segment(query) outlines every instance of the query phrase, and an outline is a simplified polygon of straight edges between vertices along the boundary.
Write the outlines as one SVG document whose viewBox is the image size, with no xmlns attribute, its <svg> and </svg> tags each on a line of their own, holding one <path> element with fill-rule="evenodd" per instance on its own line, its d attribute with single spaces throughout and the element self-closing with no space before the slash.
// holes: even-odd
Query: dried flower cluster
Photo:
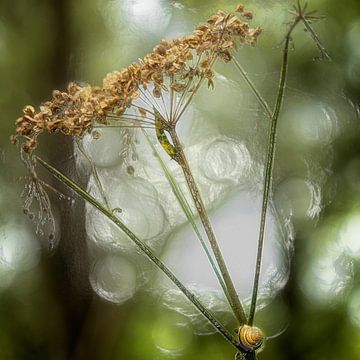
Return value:
<svg viewBox="0 0 360 360">
<path fill-rule="evenodd" d="M 146 91 L 151 90 L 151 96 L 158 98 L 162 97 L 163 92 L 171 92 L 171 115 L 167 117 L 167 121 L 175 123 L 183 112 L 188 104 L 186 97 L 191 98 L 199 87 L 203 80 L 207 80 L 209 86 L 213 86 L 214 73 L 212 67 L 218 57 L 227 63 L 232 58 L 231 51 L 236 49 L 236 42 L 243 44 L 254 44 L 261 31 L 260 27 L 250 28 L 248 22 L 241 20 L 233 13 L 219 11 L 206 22 L 208 23 L 198 25 L 192 35 L 173 40 L 162 40 L 151 53 L 137 63 L 131 64 L 128 68 L 110 73 L 104 78 L 102 87 L 84 86 L 74 83 L 69 84 L 67 91 L 63 92 L 55 90 L 51 100 L 43 103 L 38 112 L 30 104 L 23 109 L 23 116 L 16 121 L 16 135 L 12 136 L 12 142 L 16 143 L 19 136 L 24 140 L 22 147 L 25 152 L 30 153 L 36 148 L 38 135 L 45 131 L 52 133 L 56 132 L 81 137 L 85 131 L 89 130 L 94 122 L 106 124 L 109 116 L 120 117 L 132 104 L 134 99 L 139 98 Z M 252 14 L 239 5 L 235 10 L 246 19 L 252 19 Z M 139 109 L 141 115 L 145 117 L 150 111 Z M 175 112 L 174 104 L 179 99 Z"/>
</svg>

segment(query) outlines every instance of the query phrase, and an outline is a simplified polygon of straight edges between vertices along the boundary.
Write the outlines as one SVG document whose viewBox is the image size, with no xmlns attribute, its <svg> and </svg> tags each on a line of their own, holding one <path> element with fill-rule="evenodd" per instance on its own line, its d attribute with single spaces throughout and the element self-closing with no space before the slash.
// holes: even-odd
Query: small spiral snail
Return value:
<svg viewBox="0 0 360 360">
<path fill-rule="evenodd" d="M 239 342 L 240 340 L 241 345 L 244 349 L 249 351 L 253 351 L 259 348 L 262 344 L 264 340 L 264 333 L 259 328 L 248 325 L 242 325 L 238 330 Z"/>
</svg>

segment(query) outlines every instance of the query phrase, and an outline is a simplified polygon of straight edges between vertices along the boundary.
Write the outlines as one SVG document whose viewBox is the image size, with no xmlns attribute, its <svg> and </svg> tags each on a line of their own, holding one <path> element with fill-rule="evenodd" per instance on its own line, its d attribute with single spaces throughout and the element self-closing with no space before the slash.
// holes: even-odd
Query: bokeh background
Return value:
<svg viewBox="0 0 360 360">
<path fill-rule="evenodd" d="M 49 254 L 42 239 L 36 239 L 33 224 L 23 215 L 21 195 L 26 173 L 15 146 L 9 145 L 9 136 L 14 130 L 14 122 L 25 104 L 38 104 L 48 98 L 54 88 L 63 89 L 71 79 L 97 85 L 108 71 L 124 67 L 150 51 L 162 37 L 169 38 L 191 32 L 194 25 L 204 20 L 216 9 L 232 10 L 237 2 L 214 0 L 122 0 L 110 1 L 100 0 L 14 1 L 3 0 L 0 4 L 0 165 L 0 359 L 7 359 L 188 359 L 232 359 L 234 350 L 218 335 L 194 336 L 190 330 L 177 325 L 176 314 L 159 307 L 156 299 L 149 298 L 141 289 L 131 300 L 119 305 L 103 300 L 92 291 L 88 276 L 90 265 L 84 227 L 83 205 L 78 201 L 71 205 L 62 202 L 59 211 L 61 234 L 57 248 Z M 294 48 L 291 52 L 285 107 L 280 122 L 275 174 L 274 197 L 276 205 L 290 216 L 294 245 L 290 276 L 286 286 L 258 316 L 264 324 L 285 323 L 287 328 L 283 334 L 268 341 L 259 359 L 358 359 L 360 355 L 360 141 L 359 112 L 360 90 L 360 3 L 356 1 L 317 0 L 310 3 L 310 9 L 316 9 L 327 18 L 313 25 L 332 57 L 332 62 L 315 61 L 317 50 L 307 33 L 299 27 L 294 36 Z M 238 58 L 270 104 L 274 101 L 281 60 L 281 46 L 293 1 L 266 1 L 254 0 L 242 2 L 254 12 L 254 23 L 263 27 L 264 31 L 255 49 L 240 49 Z M 60 168 L 76 175 L 71 164 L 71 147 L 69 139 L 50 139 L 41 149 L 42 153 Z M 235 69 L 225 70 L 220 66 L 218 70 L 229 77 L 242 81 Z M 223 131 L 229 135 L 239 130 L 230 126 Z M 245 110 L 252 110 L 250 101 Z"/>
</svg>

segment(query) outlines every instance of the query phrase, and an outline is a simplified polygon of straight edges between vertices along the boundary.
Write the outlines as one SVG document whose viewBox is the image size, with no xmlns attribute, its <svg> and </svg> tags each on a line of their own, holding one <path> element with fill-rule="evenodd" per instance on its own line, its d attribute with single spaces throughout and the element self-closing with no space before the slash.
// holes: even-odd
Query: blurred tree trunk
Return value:
<svg viewBox="0 0 360 360">
<path fill-rule="evenodd" d="M 75 355 L 83 329 L 92 297 L 92 293 L 88 277 L 89 269 L 89 259 L 86 239 L 85 220 L 85 209 L 84 202 L 76 197 L 73 202 L 61 199 L 58 204 L 60 219 L 60 230 L 61 237 L 53 261 L 54 279 L 60 302 L 63 309 L 67 346 L 66 353 L 68 359 L 97 358 L 93 348 L 92 354 L 83 354 L 84 357 Z M 52 0 L 51 4 L 54 18 L 53 24 L 54 28 L 54 34 L 52 54 L 50 58 L 51 74 L 54 88 L 63 89 L 73 76 L 69 68 L 69 57 L 76 47 L 76 43 L 72 37 L 69 7 L 70 7 L 70 0 Z M 71 138 L 63 136 L 58 136 L 52 140 L 52 146 L 49 156 L 50 162 L 57 168 L 85 188 L 87 180 L 78 175 L 73 157 L 73 142 Z M 75 196 L 68 189 L 56 182 L 56 186 L 63 193 L 70 196 Z"/>
</svg>

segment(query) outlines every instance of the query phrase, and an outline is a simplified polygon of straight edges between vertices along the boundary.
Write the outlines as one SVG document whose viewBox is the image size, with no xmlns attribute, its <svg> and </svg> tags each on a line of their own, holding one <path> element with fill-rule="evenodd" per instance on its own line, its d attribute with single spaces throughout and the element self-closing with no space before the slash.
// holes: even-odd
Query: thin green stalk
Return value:
<svg viewBox="0 0 360 360">
<path fill-rule="evenodd" d="M 195 217 L 187 200 L 178 184 L 165 163 L 145 130 L 142 131 L 145 137 L 153 151 L 155 156 L 158 160 L 167 179 L 171 187 L 174 194 L 193 229 L 204 251 L 219 282 L 224 292 L 230 303 L 229 296 L 226 286 L 223 279 L 213 258 L 196 224 Z"/>
<path fill-rule="evenodd" d="M 183 285 L 180 281 L 171 271 L 154 253 L 150 247 L 143 242 L 119 219 L 109 210 L 107 209 L 92 196 L 77 184 L 39 157 L 35 155 L 35 159 L 54 176 L 70 188 L 79 196 L 84 200 L 89 203 L 97 209 L 120 228 L 138 247 L 179 289 L 186 297 L 191 302 L 225 339 L 226 339 L 239 351 L 243 351 L 238 343 L 224 326 L 222 323 L 220 323 L 210 311 L 204 307 L 194 294 Z"/>
<path fill-rule="evenodd" d="M 270 119 L 271 119 L 273 115 L 271 110 L 269 106 L 249 77 L 246 72 L 244 68 L 241 65 L 236 59 L 237 58 L 233 57 L 232 60 L 235 66 L 239 71 L 243 77 L 245 81 L 259 102 L 265 112 L 269 118 Z"/>
<path fill-rule="evenodd" d="M 322 44 L 320 40 L 315 32 L 312 28 L 310 24 L 305 15 L 304 14 L 301 18 L 301 20 L 303 23 L 307 31 L 310 35 L 318 48 L 323 59 L 325 59 L 329 61 L 331 61 L 331 58 L 326 49 Z"/>
<path fill-rule="evenodd" d="M 173 128 L 168 130 L 176 150 L 176 159 L 182 169 L 189 189 L 200 217 L 202 223 L 215 257 L 218 266 L 226 286 L 229 297 L 230 305 L 240 325 L 247 322 L 246 314 L 238 296 L 220 249 L 211 225 L 205 206 L 203 202 L 198 188 L 188 163 L 180 141 L 174 128 Z"/>
<path fill-rule="evenodd" d="M 90 164 L 95 180 L 95 182 L 102 198 L 107 209 L 111 211 L 111 208 L 101 182 L 94 162 L 90 155 L 87 154 L 84 148 L 79 139 L 77 139 L 76 142 L 78 147 L 80 151 Z"/>
<path fill-rule="evenodd" d="M 288 63 L 288 57 L 289 45 L 292 31 L 300 21 L 300 17 L 296 17 L 291 25 L 285 38 L 285 42 L 283 52 L 283 56 L 282 65 L 277 96 L 272 118 L 271 118 L 268 142 L 264 180 L 264 186 L 262 202 L 261 220 L 259 232 L 256 267 L 253 286 L 252 297 L 248 322 L 249 326 L 253 324 L 255 314 L 261 268 L 262 257 L 267 211 L 271 186 L 275 149 L 276 145 L 277 123 L 283 101 L 285 87 L 287 75 Z"/>
</svg>

